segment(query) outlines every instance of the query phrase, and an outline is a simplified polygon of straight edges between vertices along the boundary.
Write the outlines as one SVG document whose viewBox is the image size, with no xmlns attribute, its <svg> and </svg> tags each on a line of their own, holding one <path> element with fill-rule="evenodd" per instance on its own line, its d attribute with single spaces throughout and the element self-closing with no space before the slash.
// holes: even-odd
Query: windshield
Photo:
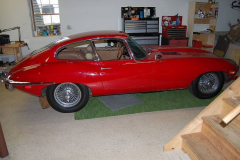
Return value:
<svg viewBox="0 0 240 160">
<path fill-rule="evenodd" d="M 35 50 L 29 54 L 31 56 L 40 52 L 48 49 L 55 44 L 57 43 L 55 42 L 53 42 L 39 49 Z"/>
<path fill-rule="evenodd" d="M 147 53 L 134 41 L 130 36 L 127 40 L 128 44 L 129 45 L 131 50 L 133 53 L 134 57 L 136 60 L 145 59 L 147 57 Z"/>
</svg>

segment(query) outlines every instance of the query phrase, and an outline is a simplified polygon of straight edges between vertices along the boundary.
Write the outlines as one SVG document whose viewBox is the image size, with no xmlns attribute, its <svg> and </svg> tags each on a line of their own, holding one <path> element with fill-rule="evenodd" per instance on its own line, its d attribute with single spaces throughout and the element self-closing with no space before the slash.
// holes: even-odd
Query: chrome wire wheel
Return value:
<svg viewBox="0 0 240 160">
<path fill-rule="evenodd" d="M 220 84 L 220 80 L 217 74 L 213 72 L 211 72 L 209 73 L 204 74 L 199 78 L 198 87 L 199 91 L 203 94 L 210 94 L 216 92 L 218 89 Z"/>
<path fill-rule="evenodd" d="M 79 103 L 81 99 L 82 96 L 80 88 L 75 84 L 73 83 L 62 83 L 57 86 L 54 91 L 54 98 L 58 104 L 62 106 L 67 108 L 72 107 Z"/>
</svg>

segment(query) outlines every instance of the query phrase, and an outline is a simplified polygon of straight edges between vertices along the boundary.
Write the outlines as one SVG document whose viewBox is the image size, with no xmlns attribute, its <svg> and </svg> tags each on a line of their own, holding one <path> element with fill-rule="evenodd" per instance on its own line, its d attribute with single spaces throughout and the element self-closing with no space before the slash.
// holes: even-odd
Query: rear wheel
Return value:
<svg viewBox="0 0 240 160">
<path fill-rule="evenodd" d="M 88 89 L 86 86 L 80 84 L 70 83 L 60 83 L 62 84 L 58 84 L 50 86 L 47 88 L 47 92 L 46 96 L 49 103 L 54 109 L 60 112 L 66 113 L 79 111 L 80 110 L 85 107 L 85 106 L 87 103 L 89 98 L 89 94 Z"/>
<path fill-rule="evenodd" d="M 192 94 L 198 98 L 203 99 L 208 99 L 213 97 L 217 95 L 221 90 L 223 86 L 224 80 L 223 81 L 223 76 L 221 73 L 217 72 L 209 72 L 204 74 L 203 74 L 196 78 L 192 83 L 189 88 L 189 90 Z"/>
</svg>

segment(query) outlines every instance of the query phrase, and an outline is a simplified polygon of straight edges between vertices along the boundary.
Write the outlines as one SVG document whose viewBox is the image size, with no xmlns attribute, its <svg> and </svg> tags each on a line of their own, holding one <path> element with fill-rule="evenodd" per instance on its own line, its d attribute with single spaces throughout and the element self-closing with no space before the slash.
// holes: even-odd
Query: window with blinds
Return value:
<svg viewBox="0 0 240 160">
<path fill-rule="evenodd" d="M 59 7 L 58 0 L 30 0 L 31 4 L 32 12 L 33 24 L 34 32 L 34 36 L 46 36 L 61 35 L 60 26 L 60 22 Z"/>
</svg>

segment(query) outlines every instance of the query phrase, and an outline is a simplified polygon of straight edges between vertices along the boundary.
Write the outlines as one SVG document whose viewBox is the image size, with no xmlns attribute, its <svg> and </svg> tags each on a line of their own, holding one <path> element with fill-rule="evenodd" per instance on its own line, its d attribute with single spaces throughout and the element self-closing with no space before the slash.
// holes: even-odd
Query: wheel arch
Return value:
<svg viewBox="0 0 240 160">
<path fill-rule="evenodd" d="M 224 75 L 225 72 L 217 71 L 209 71 L 211 72 L 206 72 L 200 75 L 193 80 L 188 88 L 191 94 L 198 98 L 202 99 L 206 99 L 211 98 L 217 95 L 221 90 L 223 86 L 225 80 Z M 198 88 L 199 81 L 201 77 L 205 74 L 212 74 L 210 73 L 215 73 L 219 78 L 216 90 L 214 88 L 214 90 L 209 92 L 207 91 L 206 93 L 202 92 L 200 88 Z M 210 83 L 211 84 L 206 84 L 210 86 L 209 87 L 213 87 L 209 85 L 214 85 Z M 206 88 L 208 89 L 208 87 Z"/>
<path fill-rule="evenodd" d="M 228 82 L 229 78 L 228 74 L 227 73 L 223 71 L 218 71 L 222 73 L 224 79 L 224 83 Z"/>
<path fill-rule="evenodd" d="M 46 96 L 47 100 L 51 107 L 57 111 L 64 113 L 69 113 L 78 111 L 85 107 L 89 99 L 89 90 L 87 86 L 77 83 L 68 82 L 65 82 L 61 83 L 57 83 L 53 85 L 50 85 L 43 90 L 43 93 L 46 89 Z"/>
<path fill-rule="evenodd" d="M 46 96 L 47 90 L 47 88 L 51 86 L 57 84 L 61 84 L 59 83 L 54 83 L 54 84 L 44 87 L 41 91 L 41 95 L 44 96 Z M 83 85 L 87 87 L 89 92 L 89 97 L 92 97 L 92 89 L 88 86 L 84 84 L 78 83 L 76 84 L 80 84 Z M 71 83 L 75 83 L 73 82 L 68 82 Z"/>
<path fill-rule="evenodd" d="M 195 79 L 200 76 L 207 73 L 212 72 L 216 72 L 221 74 L 224 79 L 223 78 L 224 83 L 228 82 L 229 78 L 229 75 L 224 71 L 206 71 L 204 72 L 200 73 L 202 74 L 196 74 L 192 79 L 189 85 L 190 86 Z"/>
</svg>

